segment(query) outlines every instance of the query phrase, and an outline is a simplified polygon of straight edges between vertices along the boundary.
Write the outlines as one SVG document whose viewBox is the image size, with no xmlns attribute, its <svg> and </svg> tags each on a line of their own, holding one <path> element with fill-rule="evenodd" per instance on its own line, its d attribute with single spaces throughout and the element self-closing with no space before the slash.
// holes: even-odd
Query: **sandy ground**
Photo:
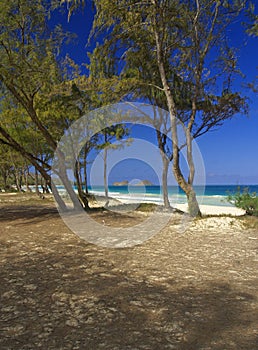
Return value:
<svg viewBox="0 0 258 350">
<path fill-rule="evenodd" d="M 258 224 L 254 219 L 243 217 L 208 217 L 193 221 L 184 233 L 177 230 L 183 216 L 175 212 L 166 226 L 150 239 L 137 246 L 121 249 L 110 249 L 90 244 L 70 231 L 59 216 L 51 198 L 41 200 L 33 196 L 0 194 L 0 302 L 0 350 L 66 349 L 151 350 L 175 349 L 182 350 L 257 350 L 258 340 L 257 297 L 257 260 Z M 146 213 L 113 214 L 107 211 L 96 210 L 90 214 L 93 220 L 105 227 L 119 227 L 122 231 L 125 227 L 138 225 L 146 219 Z"/>
</svg>

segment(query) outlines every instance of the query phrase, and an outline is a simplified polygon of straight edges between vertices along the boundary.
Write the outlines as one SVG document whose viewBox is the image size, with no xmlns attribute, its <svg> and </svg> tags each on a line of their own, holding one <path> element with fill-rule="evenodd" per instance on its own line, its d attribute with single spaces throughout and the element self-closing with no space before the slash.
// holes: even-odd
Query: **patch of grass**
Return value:
<svg viewBox="0 0 258 350">
<path fill-rule="evenodd" d="M 254 216 L 258 216 L 258 197 L 256 193 L 255 192 L 251 193 L 250 193 L 248 188 L 244 188 L 242 191 L 240 187 L 239 187 L 236 193 L 230 194 L 228 195 L 227 200 L 229 202 L 238 208 L 244 209 L 248 215 Z"/>
<path fill-rule="evenodd" d="M 96 201 L 96 196 L 92 194 L 88 194 L 90 193 L 86 194 L 86 198 L 87 198 L 89 202 L 94 201 L 92 202 Z"/>
<path fill-rule="evenodd" d="M 84 208 L 85 211 L 91 213 L 103 212 L 107 212 L 108 210 L 106 208 L 102 207 L 95 207 L 87 209 Z"/>
<path fill-rule="evenodd" d="M 140 203 L 137 207 L 136 211 L 147 212 L 152 212 L 157 209 L 158 205 L 153 203 Z"/>
<path fill-rule="evenodd" d="M 19 193 L 21 192 L 17 192 L 13 193 L 0 193 L 0 203 L 3 204 L 12 204 L 12 203 L 16 204 L 29 205 L 40 204 L 54 201 L 52 194 L 43 194 L 44 198 L 40 198 L 36 193 L 25 192 Z"/>
<path fill-rule="evenodd" d="M 157 205 L 152 203 L 120 203 L 122 204 L 113 205 L 109 205 L 108 208 L 110 210 L 119 211 L 123 212 L 124 211 L 131 212 L 135 211 L 144 212 L 153 212 L 157 207 Z"/>
<path fill-rule="evenodd" d="M 237 215 L 229 214 L 221 213 L 223 214 L 203 214 L 201 218 L 199 219 L 206 218 L 221 218 L 225 217 L 230 218 L 239 218 L 243 216 L 245 216 L 245 214 L 241 216 Z"/>
<path fill-rule="evenodd" d="M 250 216 L 246 215 L 241 217 L 241 220 L 246 228 L 247 229 L 254 229 L 258 230 L 258 217 L 254 216 Z"/>
</svg>

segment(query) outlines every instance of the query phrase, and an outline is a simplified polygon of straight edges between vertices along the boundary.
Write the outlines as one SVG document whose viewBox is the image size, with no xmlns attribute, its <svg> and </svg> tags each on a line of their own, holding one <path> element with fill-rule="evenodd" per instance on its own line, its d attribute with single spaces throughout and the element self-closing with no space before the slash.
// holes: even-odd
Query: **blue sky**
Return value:
<svg viewBox="0 0 258 350">
<path fill-rule="evenodd" d="M 243 116 L 237 115 L 231 120 L 225 122 L 223 126 L 199 138 L 197 142 L 203 158 L 206 174 L 206 184 L 258 184 L 258 94 L 254 94 L 243 87 L 240 87 L 244 95 L 249 96 L 249 116 Z M 69 24 L 65 15 L 58 14 L 52 19 L 52 23 L 61 23 L 65 29 L 77 34 L 76 42 L 71 44 L 64 49 L 77 63 L 89 63 L 87 56 L 87 50 L 91 50 L 93 46 L 91 47 L 86 47 L 87 39 L 92 22 L 93 17 L 91 8 L 87 6 L 84 11 L 78 11 L 71 18 Z M 258 38 L 248 37 L 244 36 L 240 22 L 235 24 L 232 30 L 231 37 L 232 43 L 239 47 L 239 67 L 246 76 L 246 81 L 253 81 L 258 74 Z M 152 181 L 158 181 L 150 169 L 148 172 L 148 165 L 141 164 L 137 161 L 125 161 L 110 171 L 109 183 L 116 181 L 121 181 L 131 174 L 136 177 L 147 178 Z M 145 138 L 151 137 L 151 132 L 146 130 L 136 130 L 134 136 L 138 137 L 141 134 Z M 95 168 L 95 174 L 100 174 L 102 171 L 100 165 L 99 168 Z M 172 177 L 169 181 L 173 182 Z"/>
</svg>

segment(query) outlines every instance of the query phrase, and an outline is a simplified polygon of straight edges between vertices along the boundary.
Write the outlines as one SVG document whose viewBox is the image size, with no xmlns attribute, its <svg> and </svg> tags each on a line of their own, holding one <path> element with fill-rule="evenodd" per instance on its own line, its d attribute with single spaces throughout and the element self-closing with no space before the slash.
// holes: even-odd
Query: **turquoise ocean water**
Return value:
<svg viewBox="0 0 258 350">
<path fill-rule="evenodd" d="M 239 187 L 241 190 L 248 188 L 250 192 L 254 192 L 258 193 L 258 185 L 240 185 L 242 186 L 232 185 L 208 185 L 206 186 L 196 186 L 195 189 L 197 196 L 199 204 L 209 205 L 224 206 L 231 206 L 226 199 L 228 195 L 236 192 Z M 128 201 L 141 202 L 149 202 L 158 203 L 162 204 L 162 187 L 160 186 L 109 186 L 109 196 L 122 200 Z M 183 192 L 179 187 L 175 186 L 168 186 L 169 199 L 171 204 L 182 204 L 186 203 L 186 197 Z M 92 186 L 94 187 L 89 187 L 89 191 L 96 194 L 103 195 L 104 193 L 104 186 Z"/>
</svg>

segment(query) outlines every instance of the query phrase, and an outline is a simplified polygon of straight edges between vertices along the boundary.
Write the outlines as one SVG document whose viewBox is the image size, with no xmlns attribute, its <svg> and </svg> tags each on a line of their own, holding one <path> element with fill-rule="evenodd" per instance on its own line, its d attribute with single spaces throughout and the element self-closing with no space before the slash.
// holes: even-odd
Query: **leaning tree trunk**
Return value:
<svg viewBox="0 0 258 350">
<path fill-rule="evenodd" d="M 57 162 L 56 166 L 57 168 L 55 171 L 52 167 L 52 169 L 58 176 L 62 183 L 69 197 L 72 202 L 74 210 L 79 211 L 82 209 L 82 204 L 74 190 L 68 177 L 65 159 L 65 156 L 61 150 L 57 149 L 56 150 Z M 74 165 L 76 169 L 76 164 L 74 164 Z"/>
<path fill-rule="evenodd" d="M 67 209 L 65 202 L 64 202 L 56 188 L 52 183 L 51 185 L 51 178 L 49 174 L 47 172 L 44 167 L 39 164 L 38 159 L 29 152 L 28 152 L 18 143 L 12 138 L 10 134 L 3 129 L 0 124 L 0 134 L 3 135 L 6 140 L 7 141 L 1 140 L 1 142 L 11 147 L 18 152 L 34 166 L 46 180 L 46 182 L 49 187 L 52 191 L 59 208 L 62 211 L 66 211 Z M 50 165 L 49 168 L 50 170 Z"/>
<path fill-rule="evenodd" d="M 172 93 L 167 79 L 162 49 L 161 42 L 158 31 L 154 30 L 157 52 L 157 59 L 160 76 L 167 101 L 167 105 L 170 117 L 172 138 L 173 144 L 173 171 L 175 178 L 181 189 L 185 192 L 187 197 L 188 203 L 189 214 L 194 217 L 197 216 L 201 216 L 199 205 L 196 198 L 195 192 L 192 185 L 193 177 L 193 172 L 190 176 L 192 177 L 191 181 L 186 181 L 181 171 L 180 164 L 180 152 L 178 142 L 177 120 L 176 115 L 176 107 Z M 191 140 L 187 144 L 188 158 L 190 155 L 192 160 L 191 148 L 189 151 L 189 144 L 191 147 Z M 154 25 L 157 26 L 157 20 L 155 17 L 154 21 Z M 152 0 L 154 6 L 156 1 Z M 188 139 L 189 134 L 185 135 Z M 193 161 L 189 166 L 193 165 Z M 189 141 L 189 139 L 186 140 Z M 189 170 L 192 171 L 192 169 Z"/>
<path fill-rule="evenodd" d="M 52 183 L 51 186 L 49 185 L 53 194 L 55 199 L 58 206 L 59 211 L 62 212 L 67 212 L 68 210 L 65 203 L 59 194 L 59 193 L 54 183 Z"/>
<path fill-rule="evenodd" d="M 189 168 L 189 173 L 187 186 L 185 186 L 188 203 L 188 207 L 190 216 L 194 217 L 198 216 L 199 217 L 201 216 L 201 212 L 199 206 L 196 196 L 196 194 L 193 188 L 193 184 L 195 173 L 195 167 L 193 159 L 192 138 L 191 132 L 193 123 L 194 123 L 196 112 L 196 105 L 194 101 L 193 100 L 192 107 L 192 112 L 190 120 L 187 127 L 185 131 L 186 136 L 187 156 L 187 160 Z"/>
<path fill-rule="evenodd" d="M 41 121 L 38 117 L 37 113 L 34 107 L 33 97 L 30 101 L 26 101 L 19 96 L 12 85 L 8 85 L 7 87 L 14 95 L 17 99 L 23 106 L 26 110 L 32 121 L 37 127 L 42 134 L 45 139 L 47 143 L 52 149 L 54 152 L 57 151 L 57 143 L 51 134 L 49 133 L 48 128 L 43 125 Z M 65 165 L 65 161 L 63 153 L 59 150 L 57 153 L 59 160 L 59 175 L 64 186 L 73 204 L 74 210 L 80 210 L 82 207 L 80 202 L 70 183 Z"/>
<path fill-rule="evenodd" d="M 189 212 L 189 215 L 192 217 L 200 217 L 201 215 L 201 214 L 198 202 L 196 198 L 196 194 L 194 190 L 190 189 L 189 190 L 186 194 L 187 196 Z"/>
<path fill-rule="evenodd" d="M 78 198 L 68 178 L 66 170 L 64 166 L 62 164 L 59 170 L 59 175 L 62 182 L 73 204 L 74 209 L 77 210 L 81 210 L 82 208 L 82 207 Z"/>
<path fill-rule="evenodd" d="M 194 189 L 193 188 L 192 182 L 189 181 L 189 179 L 188 179 L 189 183 L 185 180 L 181 171 L 179 164 L 180 155 L 179 154 L 179 149 L 180 148 L 176 147 L 177 148 L 176 152 L 173 153 L 174 157 L 173 158 L 173 172 L 177 182 L 181 188 L 185 193 L 187 197 L 189 215 L 193 217 L 201 217 L 201 213 Z"/>
</svg>

